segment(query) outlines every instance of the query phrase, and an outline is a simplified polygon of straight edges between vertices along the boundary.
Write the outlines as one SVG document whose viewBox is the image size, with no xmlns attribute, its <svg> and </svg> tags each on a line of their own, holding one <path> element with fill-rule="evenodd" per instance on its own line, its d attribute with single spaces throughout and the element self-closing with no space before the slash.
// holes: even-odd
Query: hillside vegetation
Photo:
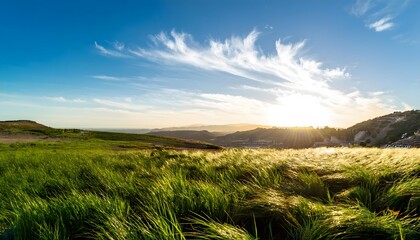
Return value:
<svg viewBox="0 0 420 240">
<path fill-rule="evenodd" d="M 150 134 L 157 136 L 161 136 L 172 137 L 176 138 L 197 140 L 207 142 L 213 142 L 215 141 L 217 137 L 225 135 L 225 134 L 211 132 L 204 130 L 200 131 L 188 130 L 175 130 L 173 131 L 167 131 L 151 132 Z"/>
<path fill-rule="evenodd" d="M 368 145 L 379 146 L 385 144 L 394 142 L 400 139 L 405 133 L 409 136 L 413 135 L 413 133 L 420 130 L 420 110 L 414 110 L 410 111 L 400 112 L 395 112 L 391 114 L 368 120 L 357 124 L 345 130 L 343 135 L 345 136 L 346 140 L 353 141 L 356 134 L 360 133 L 364 133 L 360 140 L 356 141 L 358 142 L 362 141 L 367 142 Z"/>
<path fill-rule="evenodd" d="M 51 128 L 33 121 L 27 120 L 17 120 L 15 121 L 0 121 L 0 132 L 7 133 L 35 133 L 39 132 L 43 133 L 52 130 Z"/>
<path fill-rule="evenodd" d="M 19 145 L 0 144 L 0 239 L 236 239 L 420 239 L 420 149 L 394 149 L 324 148 L 300 150 L 241 150 L 235 149 L 216 151 L 135 150 L 116 151 L 94 146 L 98 141 L 83 149 L 65 148 L 66 144 L 77 144 L 72 142 L 55 147 L 42 142 Z"/>
<path fill-rule="evenodd" d="M 403 137 L 409 140 L 407 145 L 414 145 L 413 141 L 410 141 L 409 137 L 413 137 L 414 133 L 420 130 L 420 110 L 411 110 L 413 111 L 397 112 L 358 123 L 346 129 L 339 129 L 327 127 L 317 128 L 310 127 L 302 128 L 280 128 L 276 127 L 268 128 L 260 128 L 232 133 L 221 136 L 205 131 L 174 131 L 152 132 L 150 134 L 162 136 L 167 136 L 176 137 L 182 139 L 193 139 L 212 143 L 228 147 L 264 147 L 287 148 L 304 148 L 316 146 L 346 146 L 350 145 L 371 146 L 382 146 L 393 143 L 399 140 Z"/>
<path fill-rule="evenodd" d="M 83 144 L 85 145 L 101 143 L 101 146 L 109 145 L 109 147 L 130 148 L 154 148 L 158 147 L 171 148 L 183 148 L 206 149 L 219 149 L 220 147 L 212 144 L 195 141 L 191 141 L 172 138 L 162 136 L 158 136 L 143 134 L 135 134 L 93 131 L 89 131 L 77 129 L 57 129 L 48 127 L 32 121 L 22 120 L 17 121 L 0 121 L 0 144 L 2 138 L 12 139 L 18 144 L 27 138 L 32 141 L 35 140 L 42 141 L 47 140 L 51 142 L 73 141 L 72 145 L 77 145 L 82 146 L 79 141 L 84 141 Z"/>
</svg>

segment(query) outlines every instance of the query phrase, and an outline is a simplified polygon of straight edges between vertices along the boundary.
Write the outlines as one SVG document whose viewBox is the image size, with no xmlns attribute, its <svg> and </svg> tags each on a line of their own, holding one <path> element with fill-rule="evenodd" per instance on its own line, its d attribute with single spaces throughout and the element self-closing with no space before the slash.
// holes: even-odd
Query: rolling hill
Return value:
<svg viewBox="0 0 420 240">
<path fill-rule="evenodd" d="M 17 120 L 15 121 L 0 121 L 0 132 L 7 133 L 32 133 L 43 132 L 51 130 L 52 128 L 46 126 L 33 121 L 27 120 Z"/>
<path fill-rule="evenodd" d="M 321 132 L 317 129 L 311 128 L 274 128 L 266 129 L 262 128 L 258 128 L 253 130 L 233 133 L 223 136 L 216 138 L 214 142 L 221 145 L 225 146 L 246 147 L 270 147 L 293 148 L 301 148 L 312 147 L 314 142 L 322 141 L 324 137 Z"/>
<path fill-rule="evenodd" d="M 157 146 L 185 148 L 218 148 L 214 145 L 229 147 L 263 147 L 286 148 L 306 148 L 316 146 L 346 146 L 350 145 L 373 146 L 418 146 L 420 132 L 420 109 L 402 112 L 396 112 L 358 123 L 346 129 L 339 129 L 326 127 L 322 128 L 314 128 L 310 127 L 304 128 L 258 128 L 230 133 L 214 132 L 206 130 L 180 130 L 176 128 L 172 131 L 153 131 L 146 134 L 139 134 L 71 129 L 55 129 L 29 120 L 11 121 L 0 122 L 0 138 L 12 139 L 18 136 L 21 142 L 26 137 L 32 137 L 28 140 L 83 139 L 96 139 L 110 141 L 142 142 L 151 146 Z M 222 125 L 206 126 L 210 129 L 219 130 L 227 130 L 228 126 L 246 129 L 253 125 L 237 124 L 239 125 Z M 201 127 L 193 126 L 192 129 L 200 129 Z"/>
<path fill-rule="evenodd" d="M 287 148 L 305 148 L 315 146 L 345 146 L 350 145 L 373 146 L 378 146 L 391 145 L 398 141 L 404 141 L 404 145 L 409 146 L 413 146 L 417 138 L 414 133 L 420 130 L 420 110 L 411 110 L 413 111 L 397 112 L 372 119 L 356 124 L 346 129 L 339 129 L 327 127 L 321 128 L 259 128 L 222 135 L 206 131 L 172 131 L 150 132 L 150 134 L 162 136 L 168 136 L 183 139 L 193 139 L 208 142 L 227 147 L 264 147 Z"/>
<path fill-rule="evenodd" d="M 153 129 L 149 132 L 159 132 L 180 131 L 208 131 L 213 133 L 222 134 L 227 134 L 236 132 L 241 131 L 245 131 L 252 130 L 258 128 L 269 128 L 272 126 L 253 124 L 248 124 L 243 123 L 239 124 L 235 124 L 215 125 L 195 125 L 191 126 L 179 127 L 161 128 Z"/>
<path fill-rule="evenodd" d="M 386 144 L 390 144 L 404 138 L 412 137 L 414 133 L 420 130 L 420 110 L 411 110 L 413 111 L 397 112 L 372 119 L 357 124 L 344 130 L 343 131 L 344 140 L 360 144 L 360 143 L 372 146 L 380 146 Z"/>
<path fill-rule="evenodd" d="M 18 120 L 14 121 L 0 121 L 0 143 L 43 141 L 83 140 L 84 141 L 107 141 L 118 147 L 126 147 L 130 148 L 135 147 L 153 147 L 176 148 L 210 149 L 218 149 L 221 148 L 212 144 L 189 140 L 183 140 L 174 138 L 144 134 L 117 133 L 111 132 L 91 131 L 76 129 L 55 129 L 32 121 L 24 120 Z"/>
</svg>

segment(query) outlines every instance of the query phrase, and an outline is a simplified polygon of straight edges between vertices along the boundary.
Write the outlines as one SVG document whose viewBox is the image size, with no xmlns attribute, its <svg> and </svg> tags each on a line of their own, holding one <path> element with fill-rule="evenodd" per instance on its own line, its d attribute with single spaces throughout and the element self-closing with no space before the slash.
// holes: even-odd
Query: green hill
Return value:
<svg viewBox="0 0 420 240">
<path fill-rule="evenodd" d="M 220 147 L 209 143 L 205 143 L 197 141 L 188 140 L 184 140 L 175 138 L 161 136 L 157 136 L 146 134 L 139 134 L 119 133 L 103 132 L 93 131 L 85 132 L 82 138 L 93 139 L 98 139 L 112 141 L 118 141 L 139 142 L 148 143 L 158 147 L 165 147 L 186 148 L 209 149 L 219 149 Z"/>
<path fill-rule="evenodd" d="M 315 142 L 323 140 L 323 136 L 321 132 L 317 129 L 311 128 L 272 128 L 268 129 L 262 128 L 258 128 L 253 130 L 234 133 L 222 136 L 216 139 L 215 143 L 220 144 L 224 146 L 238 146 L 236 147 L 245 146 L 257 147 L 262 146 L 277 147 L 292 148 L 301 148 L 312 147 Z"/>
<path fill-rule="evenodd" d="M 0 132 L 9 133 L 45 133 L 53 129 L 51 128 L 46 126 L 29 120 L 18 120 L 14 121 L 0 121 Z"/>
<path fill-rule="evenodd" d="M 217 149 L 221 148 L 212 144 L 197 141 L 185 140 L 167 137 L 144 134 L 117 133 L 111 132 L 89 131 L 77 129 L 59 129 L 51 128 L 33 121 L 23 120 L 19 120 L 15 121 L 0 121 L 0 141 L 2 136 L 7 138 L 9 143 L 15 135 L 15 142 L 42 141 L 62 141 L 83 140 L 82 142 L 78 141 L 80 145 L 85 144 L 86 146 L 101 142 L 102 146 L 108 144 L 115 147 L 122 148 L 144 148 L 152 147 L 175 148 L 213 149 Z"/>
<path fill-rule="evenodd" d="M 185 139 L 193 139 L 212 143 L 228 147 L 264 147 L 287 148 L 305 148 L 315 146 L 345 146 L 353 144 L 357 145 L 376 146 L 382 146 L 386 144 L 390 144 L 405 138 L 411 142 L 415 141 L 414 133 L 420 130 L 420 110 L 411 110 L 413 111 L 396 112 L 358 123 L 353 126 L 346 129 L 339 129 L 326 127 L 322 128 L 314 128 L 310 127 L 304 128 L 257 128 L 252 130 L 242 131 L 224 135 L 219 135 L 205 131 L 192 131 L 194 130 L 151 132 L 150 134 L 163 136 L 167 136 Z"/>
<path fill-rule="evenodd" d="M 205 131 L 173 131 L 155 132 L 149 133 L 154 135 L 167 136 L 185 139 L 193 139 L 208 142 L 227 147 L 263 147 L 286 148 L 303 148 L 312 147 L 316 142 L 321 142 L 325 139 L 331 139 L 331 137 L 337 135 L 339 130 L 327 127 L 320 129 L 309 127 L 304 128 L 261 128 L 245 131 L 239 131 L 234 133 L 222 135 Z"/>
<path fill-rule="evenodd" d="M 413 136 L 415 132 L 420 130 L 420 110 L 411 110 L 413 111 L 396 112 L 365 121 L 343 130 L 342 135 L 346 141 L 357 143 L 365 143 L 366 145 L 377 146 L 393 143 L 402 138 Z"/>
<path fill-rule="evenodd" d="M 346 146 L 350 144 L 372 146 L 382 146 L 406 139 L 409 144 L 413 145 L 417 138 L 413 134 L 420 130 L 420 110 L 411 110 L 413 111 L 396 112 L 358 123 L 353 126 L 346 129 L 326 128 L 258 128 L 251 130 L 237 132 L 223 135 L 219 133 L 202 130 L 183 130 L 152 132 L 148 134 L 119 133 L 113 132 L 91 131 L 75 129 L 54 129 L 32 121 L 23 120 L 19 121 L 8 121 L 0 122 L 0 133 L 13 134 L 27 134 L 34 136 L 53 138 L 78 139 L 88 140 L 89 139 L 96 139 L 108 141 L 124 141 L 132 143 L 143 143 L 149 146 L 176 147 L 177 148 L 199 148 L 210 149 L 217 148 L 214 144 L 229 147 L 264 147 L 287 148 L 306 148 L 316 146 Z"/>
</svg>

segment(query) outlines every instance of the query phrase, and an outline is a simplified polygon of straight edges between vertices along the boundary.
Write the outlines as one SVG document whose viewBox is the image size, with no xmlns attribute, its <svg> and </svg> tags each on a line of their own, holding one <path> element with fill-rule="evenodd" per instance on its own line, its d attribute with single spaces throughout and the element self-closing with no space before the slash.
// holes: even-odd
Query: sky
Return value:
<svg viewBox="0 0 420 240">
<path fill-rule="evenodd" d="M 280 126 L 348 127 L 358 122 L 396 111 L 420 109 L 420 14 L 420 0 L 327 0 L 319 1 L 305 0 L 287 1 L 259 0 L 178 0 L 103 1 L 2 0 L 0 4 L 0 120 L 29 119 L 52 127 L 67 128 L 153 128 L 178 126 L 250 123 Z"/>
</svg>

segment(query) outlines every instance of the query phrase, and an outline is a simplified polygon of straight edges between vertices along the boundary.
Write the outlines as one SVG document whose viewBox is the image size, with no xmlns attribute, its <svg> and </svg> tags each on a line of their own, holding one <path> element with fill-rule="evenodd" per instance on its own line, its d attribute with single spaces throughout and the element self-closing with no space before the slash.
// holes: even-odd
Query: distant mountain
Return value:
<svg viewBox="0 0 420 240">
<path fill-rule="evenodd" d="M 414 143 L 418 137 L 414 133 L 420 131 L 420 110 L 412 110 L 414 111 L 397 112 L 358 123 L 353 126 L 346 129 L 326 128 L 278 128 L 272 127 L 258 128 L 250 130 L 240 131 L 224 135 L 205 131 L 169 131 L 151 132 L 151 134 L 162 136 L 169 136 L 184 139 L 204 141 L 227 147 L 264 147 L 287 148 L 304 148 L 316 146 L 345 146 L 350 145 L 373 146 L 383 146 L 387 144 L 392 144 L 399 141 L 397 145 L 400 146 L 401 141 L 408 146 L 414 145 Z"/>
<path fill-rule="evenodd" d="M 322 133 L 319 129 L 309 128 L 258 128 L 253 130 L 238 132 L 219 137 L 215 139 L 214 143 L 224 146 L 247 147 L 269 147 L 292 148 L 303 148 L 312 147 L 315 142 L 323 141 L 324 137 Z"/>
<path fill-rule="evenodd" d="M 142 134 L 150 133 L 151 129 L 144 129 L 126 128 L 128 129 L 122 128 L 86 128 L 86 130 L 97 131 L 107 132 L 122 133 Z"/>
<path fill-rule="evenodd" d="M 263 147 L 286 148 L 303 148 L 321 146 L 346 146 L 350 145 L 371 146 L 418 146 L 420 141 L 420 110 L 411 110 L 413 111 L 397 112 L 358 123 L 346 129 L 326 128 L 279 128 L 248 124 L 197 126 L 174 128 L 154 129 L 148 134 L 133 134 L 133 131 L 138 131 L 142 129 L 107 129 L 108 132 L 102 131 L 85 131 L 74 129 L 54 129 L 32 121 L 25 120 L 0 122 L 0 134 L 7 134 L 20 133 L 53 137 L 63 137 L 84 135 L 82 137 L 96 138 L 107 140 L 142 141 L 164 145 L 189 146 L 196 148 L 214 148 L 214 145 L 204 145 L 195 141 L 205 142 L 226 147 Z M 118 133 L 126 130 L 129 133 Z"/>
<path fill-rule="evenodd" d="M 225 125 L 195 125 L 178 127 L 158 128 L 151 129 L 141 128 L 135 129 L 137 128 L 86 128 L 86 130 L 99 131 L 107 132 L 124 133 L 144 134 L 149 133 L 163 132 L 182 131 L 208 131 L 216 134 L 217 135 L 227 134 L 239 131 L 245 131 L 254 129 L 262 127 L 267 128 L 272 127 L 267 125 L 247 124 L 227 124 Z M 179 137 L 177 134 L 173 137 L 188 138 L 188 133 L 186 137 L 184 137 L 183 132 L 179 132 Z M 155 135 L 161 135 L 160 134 Z"/>
<path fill-rule="evenodd" d="M 205 131 L 223 133 L 227 134 L 229 133 L 233 133 L 239 131 L 245 131 L 254 129 L 259 128 L 269 128 L 272 126 L 253 124 L 228 124 L 224 125 L 198 125 L 179 127 L 161 128 L 153 129 L 149 132 L 158 132 L 177 131 L 181 130 L 200 131 Z"/>
<path fill-rule="evenodd" d="M 338 130 L 331 128 L 316 129 L 311 127 L 306 128 L 261 128 L 245 131 L 240 131 L 233 133 L 222 135 L 205 131 L 169 131 L 155 132 L 149 133 L 155 135 L 173 137 L 184 139 L 203 141 L 227 147 L 263 147 L 286 148 L 303 148 L 312 147 L 317 142 L 323 142 L 325 138 L 331 140 Z"/>
</svg>

